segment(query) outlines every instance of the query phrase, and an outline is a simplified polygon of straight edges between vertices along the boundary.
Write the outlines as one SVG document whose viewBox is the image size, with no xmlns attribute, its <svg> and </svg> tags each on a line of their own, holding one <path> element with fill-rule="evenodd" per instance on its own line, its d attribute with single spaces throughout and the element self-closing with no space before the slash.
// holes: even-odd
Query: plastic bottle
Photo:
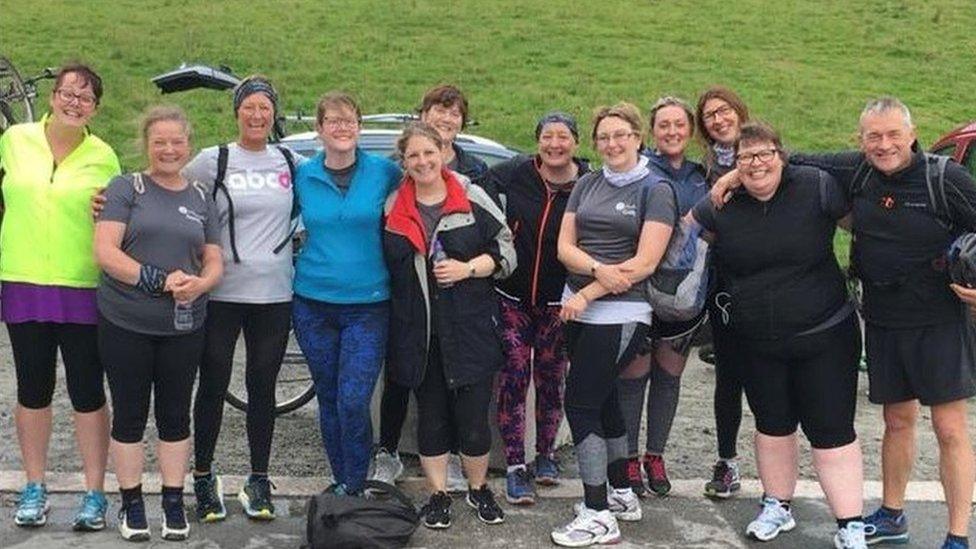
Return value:
<svg viewBox="0 0 976 549">
<path fill-rule="evenodd" d="M 435 238 L 432 244 L 432 261 L 435 265 L 440 262 L 448 259 L 448 257 L 439 238 Z M 448 288 L 453 286 L 453 283 L 438 283 L 438 286 L 442 288 Z"/>
<path fill-rule="evenodd" d="M 174 309 L 174 328 L 178 331 L 188 331 L 192 330 L 194 324 L 193 311 L 193 303 L 185 303 L 175 302 Z"/>
</svg>

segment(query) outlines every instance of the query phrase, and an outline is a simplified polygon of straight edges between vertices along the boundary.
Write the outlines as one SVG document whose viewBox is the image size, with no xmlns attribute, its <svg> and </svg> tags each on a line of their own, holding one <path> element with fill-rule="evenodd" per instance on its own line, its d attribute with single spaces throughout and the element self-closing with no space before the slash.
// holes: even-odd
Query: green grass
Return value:
<svg viewBox="0 0 976 549">
<path fill-rule="evenodd" d="M 790 147 L 806 150 L 851 148 L 858 113 L 866 98 L 882 94 L 898 95 L 913 108 L 922 141 L 928 143 L 958 123 L 976 117 L 970 98 L 976 87 L 976 13 L 966 0 L 807 1 L 789 0 L 618 0 L 586 1 L 281 0 L 268 2 L 196 0 L 97 0 L 74 2 L 0 0 L 0 51 L 27 73 L 77 57 L 91 63 L 102 73 L 107 87 L 102 111 L 93 124 L 95 131 L 116 147 L 128 169 L 141 163 L 134 139 L 139 115 L 148 105 L 171 101 L 186 107 L 197 129 L 198 145 L 231 139 L 235 131 L 228 95 L 203 90 L 160 98 L 148 78 L 185 60 L 227 64 L 241 74 L 263 72 L 279 86 L 286 110 L 311 109 L 320 94 L 336 87 L 354 93 L 367 112 L 402 111 L 415 107 L 424 90 L 437 82 L 456 82 L 468 93 L 477 127 L 475 132 L 521 148 L 531 148 L 535 119 L 547 109 L 560 108 L 586 119 L 595 106 L 619 100 L 633 101 L 644 109 L 659 95 L 672 92 L 692 100 L 711 83 L 724 83 L 741 93 L 755 115 L 779 127 Z"/>
</svg>

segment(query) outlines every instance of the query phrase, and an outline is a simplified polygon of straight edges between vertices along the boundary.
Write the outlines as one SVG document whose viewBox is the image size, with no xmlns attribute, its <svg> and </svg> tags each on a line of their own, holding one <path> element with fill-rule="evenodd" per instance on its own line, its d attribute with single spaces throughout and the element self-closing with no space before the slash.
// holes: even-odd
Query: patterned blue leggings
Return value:
<svg viewBox="0 0 976 549">
<path fill-rule="evenodd" d="M 389 310 L 388 302 L 369 304 L 331 304 L 307 299 L 296 295 L 293 304 L 293 325 L 297 340 L 306 358 L 314 383 L 319 406 L 320 427 L 325 448 L 336 483 L 344 484 L 350 493 L 362 492 L 371 454 L 372 436 L 370 409 L 371 396 L 383 362 L 387 337 Z"/>
</svg>

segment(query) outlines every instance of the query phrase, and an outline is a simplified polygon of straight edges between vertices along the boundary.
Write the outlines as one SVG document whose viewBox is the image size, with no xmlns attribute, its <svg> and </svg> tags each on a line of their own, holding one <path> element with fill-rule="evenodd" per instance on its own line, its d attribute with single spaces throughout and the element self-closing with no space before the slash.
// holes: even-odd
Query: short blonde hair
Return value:
<svg viewBox="0 0 976 549">
<path fill-rule="evenodd" d="M 149 132 L 153 125 L 159 122 L 170 121 L 179 123 L 188 139 L 192 139 L 192 127 L 184 111 L 180 107 L 173 105 L 158 105 L 149 108 L 142 117 L 140 127 L 140 134 L 142 149 L 146 150 L 148 143 L 148 138 Z"/>
</svg>

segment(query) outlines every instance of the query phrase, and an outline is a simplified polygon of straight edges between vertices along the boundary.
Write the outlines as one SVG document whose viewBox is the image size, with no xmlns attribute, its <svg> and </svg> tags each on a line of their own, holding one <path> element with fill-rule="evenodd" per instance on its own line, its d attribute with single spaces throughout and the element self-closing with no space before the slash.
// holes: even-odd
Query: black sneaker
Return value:
<svg viewBox="0 0 976 549">
<path fill-rule="evenodd" d="M 423 517 L 423 523 L 425 527 L 433 529 L 445 529 L 451 526 L 451 518 L 450 509 L 452 502 L 451 497 L 445 492 L 435 492 L 430 497 L 428 501 L 421 509 L 420 513 Z"/>
<path fill-rule="evenodd" d="M 173 497 L 163 496 L 162 501 L 163 517 L 161 529 L 161 537 L 166 540 L 173 541 L 178 541 L 187 540 L 190 528 L 187 521 L 182 496 Z"/>
<path fill-rule="evenodd" d="M 193 485 L 196 502 L 196 508 L 195 513 L 198 520 L 202 523 L 207 523 L 219 521 L 226 518 L 226 509 L 224 503 L 222 485 L 220 477 L 211 472 L 204 476 L 194 477 Z"/>
<path fill-rule="evenodd" d="M 271 490 L 274 485 L 266 476 L 260 476 L 258 477 L 250 476 L 242 489 L 238 495 L 238 498 L 245 512 L 249 518 L 257 520 L 273 520 L 275 517 L 275 508 L 272 502 L 271 495 Z"/>
<path fill-rule="evenodd" d="M 498 524 L 504 522 L 504 514 L 502 510 L 495 501 L 493 494 L 486 483 L 479 488 L 475 489 L 470 487 L 467 493 L 466 501 L 469 506 L 477 510 L 477 516 L 483 523 L 490 524 Z"/>
<path fill-rule="evenodd" d="M 148 541 L 150 538 L 150 532 L 145 512 L 144 500 L 140 498 L 127 502 L 123 502 L 118 514 L 119 522 L 119 530 L 122 537 L 126 540 L 136 542 Z"/>
</svg>

